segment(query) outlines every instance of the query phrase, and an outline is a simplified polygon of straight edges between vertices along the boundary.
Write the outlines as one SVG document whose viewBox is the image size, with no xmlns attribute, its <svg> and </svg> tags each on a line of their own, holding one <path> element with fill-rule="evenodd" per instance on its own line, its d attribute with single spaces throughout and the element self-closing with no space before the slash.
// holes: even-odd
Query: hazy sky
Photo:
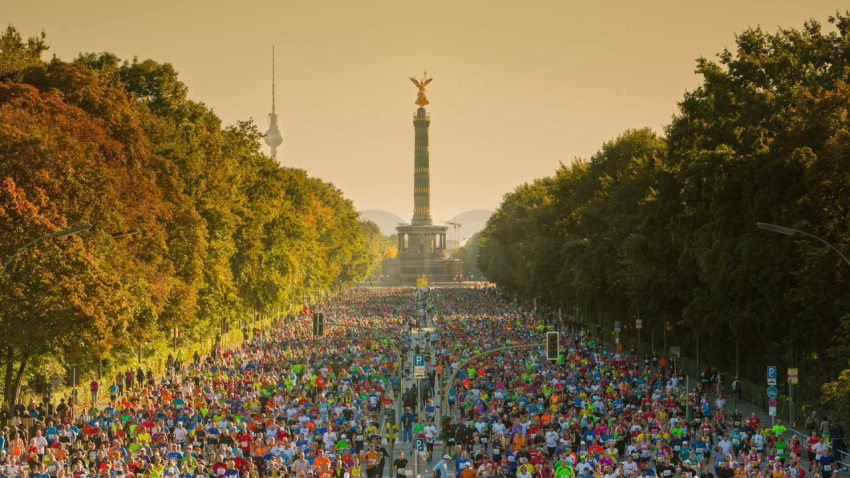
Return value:
<svg viewBox="0 0 850 478">
<path fill-rule="evenodd" d="M 70 1 L 0 0 L 0 18 L 28 35 L 45 29 L 52 54 L 69 61 L 82 51 L 110 51 L 123 58 L 140 57 L 174 64 L 193 99 L 209 104 L 227 125 L 251 117 L 265 132 L 271 100 L 271 44 L 277 47 L 277 108 L 283 141 L 278 160 L 334 183 L 361 209 L 385 209 L 409 219 L 412 213 L 413 125 L 416 90 L 407 77 L 420 76 L 425 68 L 434 79 L 430 86 L 432 214 L 439 220 L 468 209 L 495 209 L 504 194 L 523 182 L 552 173 L 561 162 L 592 155 L 604 143 L 628 128 L 650 127 L 658 131 L 669 122 L 683 93 L 699 84 L 693 72 L 697 56 L 712 56 L 734 43 L 734 34 L 753 25 L 773 31 L 779 26 L 799 28 L 810 17 L 825 23 L 828 16 L 850 4 L 833 0 L 639 1 L 574 0 L 476 1 L 333 0 L 221 1 L 148 0 L 144 2 L 76 0 Z"/>
</svg>

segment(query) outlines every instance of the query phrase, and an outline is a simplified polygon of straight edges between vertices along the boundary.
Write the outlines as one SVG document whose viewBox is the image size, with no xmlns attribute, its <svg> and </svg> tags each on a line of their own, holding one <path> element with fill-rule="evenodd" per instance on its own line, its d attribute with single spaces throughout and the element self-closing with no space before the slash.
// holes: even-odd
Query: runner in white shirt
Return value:
<svg viewBox="0 0 850 478">
<path fill-rule="evenodd" d="M 763 452 L 765 443 L 765 439 L 764 435 L 760 433 L 756 433 L 753 437 L 752 440 L 753 444 L 759 452 L 759 453 Z"/>
<path fill-rule="evenodd" d="M 636 476 L 638 469 L 637 463 L 633 461 L 632 455 L 627 457 L 627 461 L 623 464 L 623 468 L 624 476 L 628 477 L 631 476 Z"/>
</svg>

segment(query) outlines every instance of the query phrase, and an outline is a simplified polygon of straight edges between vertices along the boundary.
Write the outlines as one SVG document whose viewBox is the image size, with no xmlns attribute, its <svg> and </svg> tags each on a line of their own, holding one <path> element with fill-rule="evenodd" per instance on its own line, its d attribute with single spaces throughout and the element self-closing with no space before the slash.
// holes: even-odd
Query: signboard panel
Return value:
<svg viewBox="0 0 850 478">
<path fill-rule="evenodd" d="M 789 368 L 788 371 L 788 379 L 789 383 L 794 384 L 798 384 L 798 369 L 796 368 Z"/>
<path fill-rule="evenodd" d="M 778 397 L 778 389 L 774 386 L 769 386 L 767 389 L 767 395 L 769 399 L 774 399 Z"/>
<path fill-rule="evenodd" d="M 768 385 L 776 385 L 777 373 L 777 367 L 775 366 L 768 366 L 767 369 L 767 381 Z"/>
</svg>

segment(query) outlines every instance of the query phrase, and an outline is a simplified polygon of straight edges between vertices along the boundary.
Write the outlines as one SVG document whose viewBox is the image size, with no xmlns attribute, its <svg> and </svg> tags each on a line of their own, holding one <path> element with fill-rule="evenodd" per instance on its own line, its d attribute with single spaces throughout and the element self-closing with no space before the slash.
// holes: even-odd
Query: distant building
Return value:
<svg viewBox="0 0 850 478">
<path fill-rule="evenodd" d="M 442 282 L 459 280 L 462 274 L 462 261 L 448 258 L 447 243 L 446 239 L 448 227 L 433 224 L 430 212 L 429 132 L 430 116 L 424 107 L 429 102 L 425 96 L 425 87 L 431 80 L 424 77 L 421 81 L 410 78 L 419 89 L 417 101 L 418 108 L 413 118 L 415 133 L 414 174 L 414 214 L 410 225 L 401 225 L 396 228 L 398 236 L 398 255 L 394 258 L 385 260 L 382 265 L 383 275 L 391 281 L 414 282 L 417 277 L 427 277 L 430 282 Z"/>
</svg>

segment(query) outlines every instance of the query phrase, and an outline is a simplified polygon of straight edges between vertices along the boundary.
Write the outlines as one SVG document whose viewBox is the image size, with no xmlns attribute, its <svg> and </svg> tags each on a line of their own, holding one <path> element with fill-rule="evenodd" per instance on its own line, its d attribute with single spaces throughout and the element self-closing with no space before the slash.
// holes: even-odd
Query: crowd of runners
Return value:
<svg viewBox="0 0 850 478">
<path fill-rule="evenodd" d="M 109 394 L 98 401 L 96 388 L 87 406 L 22 407 L 0 432 L 0 478 L 358 478 L 401 477 L 413 473 L 409 455 L 412 441 L 423 437 L 428 448 L 419 473 L 437 478 L 550 478 L 735 477 L 796 478 L 837 476 L 840 468 L 821 429 L 801 443 L 780 423 L 769 428 L 756 417 L 728 411 L 722 397 L 703 391 L 686 391 L 682 380 L 664 366 L 610 350 L 594 335 L 555 316 L 540 317 L 501 296 L 494 288 L 443 288 L 432 290 L 426 321 L 419 318 L 423 299 L 411 288 L 377 287 L 351 290 L 316 307 L 329 319 L 322 336 L 314 337 L 310 312 L 284 318 L 267 330 L 254 330 L 249 340 L 230 350 L 216 346 L 208 356 L 173 360 L 167 377 L 140 372 L 108 386 Z M 429 374 L 417 387 L 394 351 L 401 349 L 407 366 L 413 351 L 429 356 Z M 542 344 L 547 330 L 561 331 L 560 355 L 548 361 Z M 465 363 L 470 356 L 507 345 L 527 345 Z M 410 340 L 412 332 L 424 337 L 422 344 Z M 457 370 L 457 379 L 446 385 L 444 381 Z M 449 409 L 439 410 L 444 397 Z"/>
</svg>

